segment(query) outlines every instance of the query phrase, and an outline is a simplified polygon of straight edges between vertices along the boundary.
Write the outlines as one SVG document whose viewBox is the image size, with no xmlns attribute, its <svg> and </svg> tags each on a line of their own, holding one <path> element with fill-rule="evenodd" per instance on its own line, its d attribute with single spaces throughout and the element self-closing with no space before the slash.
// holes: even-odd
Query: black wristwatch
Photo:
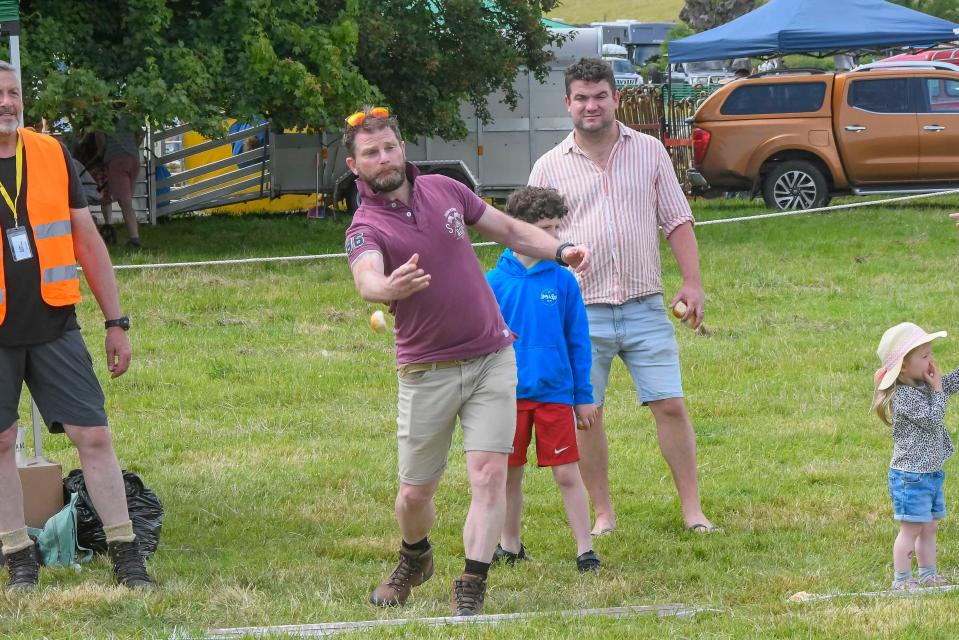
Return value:
<svg viewBox="0 0 959 640">
<path fill-rule="evenodd" d="M 564 243 L 560 244 L 556 251 L 555 257 L 555 261 L 560 265 L 567 268 L 570 265 L 564 261 L 562 257 L 562 254 L 565 249 L 570 248 L 575 246 L 574 244 L 569 242 Z"/>
<path fill-rule="evenodd" d="M 122 316 L 118 318 L 105 321 L 104 324 L 105 329 L 108 329 L 112 327 L 119 327 L 125 331 L 129 330 L 131 325 L 129 317 L 125 316 Z"/>
</svg>

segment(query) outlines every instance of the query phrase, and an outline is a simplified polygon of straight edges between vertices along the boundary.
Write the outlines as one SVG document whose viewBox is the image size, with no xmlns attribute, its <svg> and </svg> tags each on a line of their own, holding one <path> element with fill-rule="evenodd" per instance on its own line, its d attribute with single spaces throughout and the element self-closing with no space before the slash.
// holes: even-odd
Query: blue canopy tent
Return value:
<svg viewBox="0 0 959 640">
<path fill-rule="evenodd" d="M 667 43 L 670 62 L 686 62 L 813 52 L 834 52 L 882 47 L 935 44 L 959 39 L 959 25 L 882 0 L 771 0 L 766 4 L 720 27 Z"/>
</svg>

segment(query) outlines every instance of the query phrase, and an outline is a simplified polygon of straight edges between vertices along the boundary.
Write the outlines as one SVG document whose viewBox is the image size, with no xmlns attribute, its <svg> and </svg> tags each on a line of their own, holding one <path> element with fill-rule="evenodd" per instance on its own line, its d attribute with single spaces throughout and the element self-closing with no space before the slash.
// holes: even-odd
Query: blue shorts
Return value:
<svg viewBox="0 0 959 640">
<path fill-rule="evenodd" d="M 667 317 L 662 294 L 654 294 L 629 301 L 621 305 L 599 304 L 587 304 L 587 310 L 592 348 L 592 369 L 591 378 L 595 403 L 603 406 L 612 361 L 617 355 L 623 360 L 635 385 L 638 398 L 642 404 L 665 399 L 683 397 L 678 345 L 676 341 L 674 323 Z"/>
<path fill-rule="evenodd" d="M 906 522 L 925 523 L 943 519 L 946 515 L 943 487 L 945 475 L 943 470 L 927 473 L 919 473 L 889 469 L 889 491 L 893 506 L 895 520 Z"/>
</svg>

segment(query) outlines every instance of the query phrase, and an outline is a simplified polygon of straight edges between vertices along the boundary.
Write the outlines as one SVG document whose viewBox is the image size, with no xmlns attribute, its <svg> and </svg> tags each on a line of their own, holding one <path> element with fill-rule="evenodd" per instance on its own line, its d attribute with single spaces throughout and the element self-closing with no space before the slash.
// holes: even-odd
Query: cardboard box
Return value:
<svg viewBox="0 0 959 640">
<path fill-rule="evenodd" d="M 41 456 L 27 458 L 18 463 L 18 469 L 23 489 L 23 499 L 26 524 L 31 527 L 42 528 L 48 519 L 64 507 L 62 469 L 60 464 L 49 460 Z"/>
</svg>

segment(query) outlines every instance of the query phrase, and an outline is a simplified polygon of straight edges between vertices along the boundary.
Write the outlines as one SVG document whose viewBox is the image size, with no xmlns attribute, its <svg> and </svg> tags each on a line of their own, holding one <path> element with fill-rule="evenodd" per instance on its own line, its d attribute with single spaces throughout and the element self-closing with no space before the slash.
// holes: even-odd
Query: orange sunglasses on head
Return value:
<svg viewBox="0 0 959 640">
<path fill-rule="evenodd" d="M 354 113 L 345 119 L 346 124 L 351 127 L 357 127 L 361 125 L 368 116 L 385 119 L 389 117 L 390 113 L 388 109 L 384 107 L 375 107 L 367 111 L 359 111 Z"/>
</svg>

